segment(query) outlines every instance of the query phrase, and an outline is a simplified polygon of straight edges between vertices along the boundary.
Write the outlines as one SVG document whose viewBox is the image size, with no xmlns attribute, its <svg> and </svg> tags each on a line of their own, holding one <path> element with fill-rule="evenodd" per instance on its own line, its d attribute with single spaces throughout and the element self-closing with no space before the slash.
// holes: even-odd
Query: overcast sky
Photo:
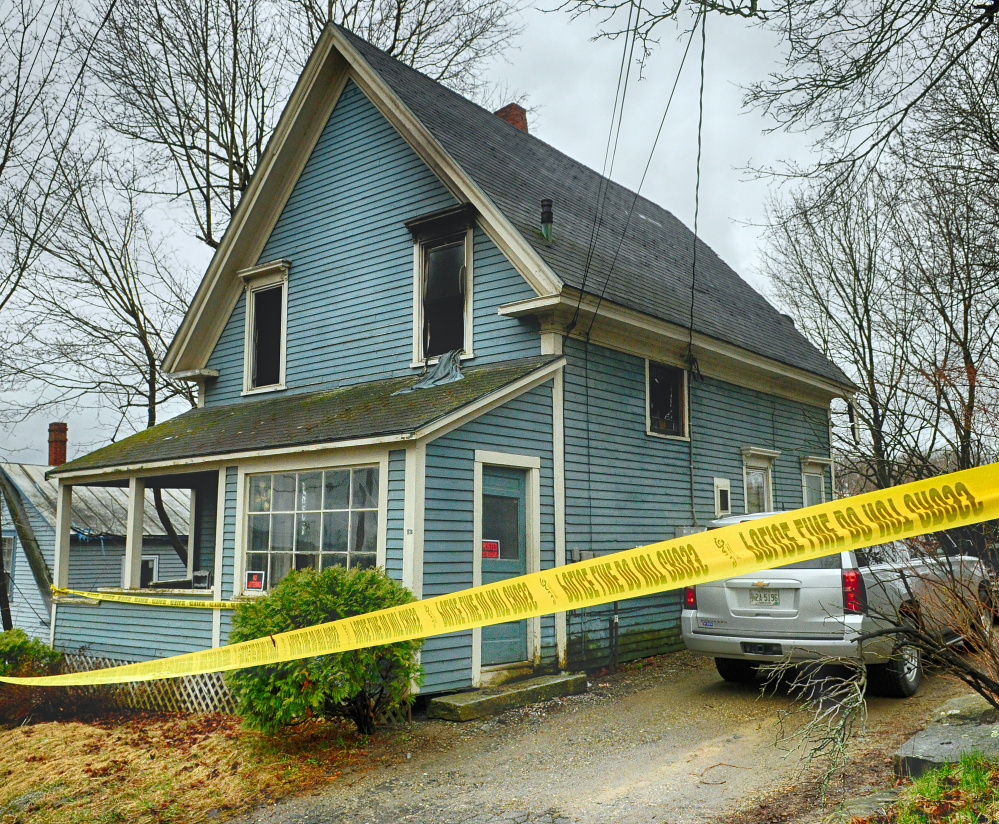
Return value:
<svg viewBox="0 0 999 824">
<path fill-rule="evenodd" d="M 758 272 L 760 223 L 770 182 L 743 171 L 748 166 L 768 166 L 784 160 L 809 161 L 809 141 L 802 135 L 763 134 L 768 122 L 759 114 L 743 110 L 741 85 L 764 77 L 777 66 L 780 57 L 775 36 L 741 20 L 712 16 L 708 21 L 700 220 L 699 235 L 755 288 L 766 287 Z M 621 41 L 591 41 L 597 19 L 584 17 L 572 23 L 564 13 L 523 12 L 524 31 L 504 60 L 497 60 L 490 73 L 497 81 L 528 95 L 528 105 L 538 109 L 531 115 L 530 130 L 542 139 L 600 172 L 602 167 L 622 47 Z M 691 227 L 693 223 L 698 89 L 699 37 L 695 39 L 642 194 L 666 208 Z M 641 82 L 633 69 L 613 179 L 632 189 L 640 178 L 685 46 L 671 30 L 663 30 L 660 45 L 646 66 Z M 40 463 L 47 461 L 47 423 L 60 418 L 69 422 L 70 458 L 106 442 L 113 433 L 90 413 L 61 415 L 46 413 L 19 425 L 0 442 L 0 459 Z M 204 266 L 204 246 L 196 252 Z"/>
</svg>

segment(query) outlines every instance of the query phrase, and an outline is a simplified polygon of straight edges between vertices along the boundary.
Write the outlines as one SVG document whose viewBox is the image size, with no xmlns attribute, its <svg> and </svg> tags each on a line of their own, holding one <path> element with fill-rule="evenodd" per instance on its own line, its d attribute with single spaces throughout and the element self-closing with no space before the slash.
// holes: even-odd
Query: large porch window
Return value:
<svg viewBox="0 0 999 824">
<path fill-rule="evenodd" d="M 377 557 L 379 469 L 376 465 L 359 467 L 257 475 L 249 476 L 248 535 L 244 586 L 247 591 L 263 591 L 271 588 L 293 569 L 324 569 L 334 566 L 347 568 L 375 566 Z"/>
</svg>

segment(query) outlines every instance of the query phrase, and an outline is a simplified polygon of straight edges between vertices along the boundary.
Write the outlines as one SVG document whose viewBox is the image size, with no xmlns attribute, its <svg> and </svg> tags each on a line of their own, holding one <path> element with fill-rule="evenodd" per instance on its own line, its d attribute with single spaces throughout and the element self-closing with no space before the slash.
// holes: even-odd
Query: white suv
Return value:
<svg viewBox="0 0 999 824">
<path fill-rule="evenodd" d="M 891 635 L 858 645 L 856 637 L 887 625 L 876 617 L 921 613 L 917 599 L 922 581 L 957 573 L 982 600 L 987 602 L 988 580 L 978 558 L 957 556 L 942 560 L 912 558 L 904 544 L 894 543 L 858 552 L 843 552 L 685 589 L 681 622 L 683 639 L 690 652 L 714 658 L 720 676 L 735 683 L 752 680 L 761 664 L 783 661 L 802 662 L 824 657 L 854 658 L 861 655 L 868 666 L 869 679 L 882 693 L 903 698 L 915 694 L 923 675 L 919 649 L 898 646 Z M 722 518 L 710 524 L 715 528 L 777 514 L 772 512 Z"/>
</svg>

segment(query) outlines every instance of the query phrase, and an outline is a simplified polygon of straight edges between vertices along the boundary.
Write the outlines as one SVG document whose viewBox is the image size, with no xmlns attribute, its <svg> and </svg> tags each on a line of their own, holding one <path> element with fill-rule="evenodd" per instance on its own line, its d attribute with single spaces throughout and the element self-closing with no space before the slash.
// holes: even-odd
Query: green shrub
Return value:
<svg viewBox="0 0 999 824">
<path fill-rule="evenodd" d="M 225 676 L 247 726 L 272 734 L 281 728 L 315 717 L 341 716 L 353 720 L 361 733 L 368 734 L 373 731 L 375 719 L 382 711 L 411 702 L 411 684 L 423 676 L 416 657 L 423 640 L 413 640 L 262 667 L 253 667 L 232 672 Z M 236 609 L 229 641 L 235 643 L 354 616 L 415 601 L 413 594 L 378 569 L 343 569 L 336 567 L 319 572 L 311 569 L 288 574 L 268 595 L 241 603 Z"/>
<path fill-rule="evenodd" d="M 63 656 L 40 641 L 29 637 L 23 630 L 15 628 L 0 634 L 0 676 L 13 677 L 26 677 L 52 674 L 56 672 Z"/>
</svg>

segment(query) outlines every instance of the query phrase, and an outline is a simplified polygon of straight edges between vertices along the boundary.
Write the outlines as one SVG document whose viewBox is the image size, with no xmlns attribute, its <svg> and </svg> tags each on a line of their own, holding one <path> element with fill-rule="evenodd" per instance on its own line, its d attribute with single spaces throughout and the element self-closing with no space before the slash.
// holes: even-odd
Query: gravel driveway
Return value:
<svg viewBox="0 0 999 824">
<path fill-rule="evenodd" d="M 773 798 L 792 785 L 797 762 L 775 746 L 777 712 L 788 705 L 787 695 L 759 697 L 759 687 L 728 685 L 718 677 L 711 662 L 679 653 L 645 661 L 643 668 L 606 676 L 591 676 L 590 694 L 551 701 L 465 724 L 421 720 L 403 732 L 385 735 L 377 766 L 344 775 L 325 789 L 254 811 L 238 821 L 262 824 L 507 824 L 535 822 L 546 824 L 624 824 L 712 822 L 751 808 L 763 797 Z M 877 699 L 870 702 L 866 751 L 878 754 L 882 767 L 885 753 L 944 701 L 964 688 L 938 677 L 928 677 L 917 696 L 906 701 Z"/>
</svg>

